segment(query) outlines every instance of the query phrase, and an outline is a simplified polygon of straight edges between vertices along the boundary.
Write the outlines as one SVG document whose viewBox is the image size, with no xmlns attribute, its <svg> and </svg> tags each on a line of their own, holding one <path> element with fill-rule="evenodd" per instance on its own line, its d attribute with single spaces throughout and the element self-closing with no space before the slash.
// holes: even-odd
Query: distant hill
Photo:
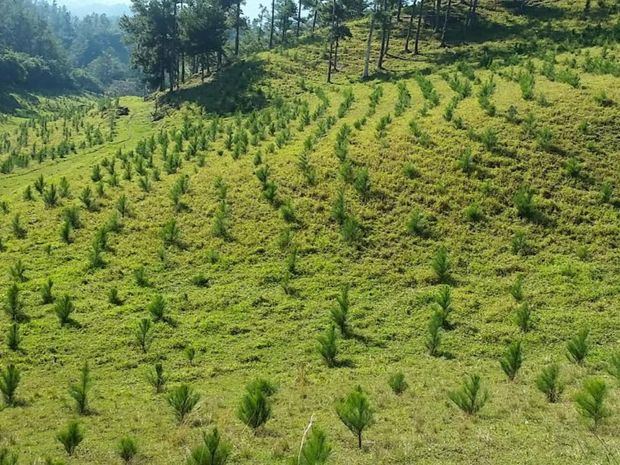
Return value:
<svg viewBox="0 0 620 465">
<path fill-rule="evenodd" d="M 124 3 L 120 3 L 108 4 L 96 2 L 94 3 L 86 3 L 74 0 L 67 0 L 59 2 L 67 8 L 70 13 L 80 18 L 82 18 L 90 14 L 104 14 L 111 17 L 119 17 L 125 14 L 129 14 L 131 13 L 129 5 Z"/>
</svg>

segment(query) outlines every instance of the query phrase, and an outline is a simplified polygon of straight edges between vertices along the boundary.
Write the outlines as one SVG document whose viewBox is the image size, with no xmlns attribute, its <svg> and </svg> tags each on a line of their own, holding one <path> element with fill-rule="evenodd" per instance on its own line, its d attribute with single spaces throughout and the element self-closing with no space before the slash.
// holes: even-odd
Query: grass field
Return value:
<svg viewBox="0 0 620 465">
<path fill-rule="evenodd" d="M 341 68 L 332 85 L 324 85 L 324 47 L 315 40 L 239 63 L 205 85 L 195 82 L 159 102 L 130 97 L 119 99 L 130 115 L 116 116 L 115 105 L 100 107 L 93 99 L 82 113 L 66 101 L 71 117 L 53 108 L 39 113 L 59 117 L 47 124 L 51 145 L 74 140 L 77 149 L 64 157 L 31 162 L 0 175 L 0 196 L 6 208 L 0 215 L 0 288 L 6 296 L 15 280 L 26 317 L 18 326 L 22 339 L 19 350 L 0 347 L 0 369 L 13 362 L 22 371 L 16 406 L 0 409 L 0 445 L 19 454 L 19 463 L 44 463 L 46 456 L 76 464 L 118 464 L 117 443 L 122 436 L 135 436 L 139 450 L 135 463 L 160 465 L 180 463 L 214 424 L 232 445 L 231 464 L 287 464 L 296 458 L 303 432 L 312 417 L 328 435 L 334 464 L 612 464 L 620 461 L 620 389 L 608 370 L 612 355 L 620 350 L 620 110 L 618 14 L 599 15 L 594 28 L 572 7 L 554 5 L 520 16 L 491 2 L 482 4 L 479 40 L 445 49 L 426 36 L 419 58 L 399 53 L 405 24 L 397 26 L 388 71 L 367 82 L 360 82 L 366 23 L 352 24 L 353 38 L 342 45 Z M 235 414 L 247 383 L 260 376 L 277 384 L 271 419 L 254 433 Z M 361 449 L 335 413 L 335 402 L 361 384 L 376 414 Z M 349 286 L 351 337 L 338 339 L 338 367 L 327 368 L 317 351 L 317 338 L 331 326 L 330 313 L 343 286 Z M 185 382 L 201 395 L 199 407 L 179 426 L 163 392 L 157 395 L 145 378 L 155 362 L 163 362 L 168 392 Z M 603 379 L 608 389 L 605 405 L 611 414 L 594 431 L 578 412 L 573 398 L 590 378 Z M 470 374 L 479 374 L 490 398 L 477 415 L 464 415 L 447 396 Z M 453 310 L 436 356 L 428 355 L 427 343 L 434 297 L 446 285 L 451 288 Z M 152 324 L 153 343 L 145 354 L 136 343 L 136 329 L 156 295 L 166 300 L 166 318 Z M 8 115 L 0 125 L 14 148 L 21 124 L 32 121 L 22 153 L 43 145 L 40 120 Z M 93 378 L 87 415 L 78 415 L 68 390 L 87 361 Z M 564 390 L 558 403 L 549 403 L 535 384 L 540 371 L 557 362 Z M 510 382 L 499 365 L 509 343 L 521 340 L 524 366 Z M 55 435 L 75 418 L 84 430 L 84 440 L 69 458 Z M 42 175 L 48 190 L 65 176 L 71 193 L 47 207 L 33 186 Z M 587 328 L 589 352 L 583 364 L 571 363 L 565 354 L 568 341 Z M 54 310 L 65 293 L 76 307 L 68 325 L 61 326 Z M 63 210 L 76 205 L 82 225 L 63 238 Z M 442 247 L 447 253 L 451 271 L 441 284 L 432 265 Z M 410 388 L 400 395 L 393 394 L 387 379 L 401 370 Z M 521 331 L 515 317 L 524 302 L 532 311 L 530 331 Z M 82 145 L 88 125 L 101 129 L 105 142 Z M 40 289 L 51 278 L 56 303 L 42 304 Z M 334 207 L 341 192 L 345 202 L 343 226 L 334 219 Z M 72 117 L 84 122 L 67 135 L 62 132 Z M 12 326 L 8 314 L 0 319 L 2 339 Z M 116 206 L 124 195 L 130 208 L 123 217 Z M 87 185 L 92 191 L 92 207 L 80 200 Z M 515 198 L 531 191 L 534 198 L 525 206 Z M 117 288 L 120 302 L 110 303 L 110 289 Z M 101 180 L 93 181 L 93 166 L 100 165 Z M 32 201 L 23 198 L 26 187 L 32 186 Z M 14 231 L 17 213 L 24 237 Z M 269 172 L 263 188 L 257 174 Z M 522 297 L 514 287 L 522 279 Z"/>
</svg>

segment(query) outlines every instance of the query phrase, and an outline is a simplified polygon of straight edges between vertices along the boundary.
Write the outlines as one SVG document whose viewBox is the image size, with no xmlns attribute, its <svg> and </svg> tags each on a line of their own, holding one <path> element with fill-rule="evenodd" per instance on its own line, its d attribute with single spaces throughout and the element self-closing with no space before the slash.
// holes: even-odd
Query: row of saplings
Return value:
<svg viewBox="0 0 620 465">
<path fill-rule="evenodd" d="M 270 419 L 272 412 L 271 399 L 278 389 L 270 382 L 260 378 L 248 384 L 237 410 L 237 417 L 256 432 Z M 358 447 L 362 448 L 362 434 L 374 421 L 374 411 L 365 392 L 358 386 L 347 396 L 337 401 L 335 408 L 337 414 L 343 423 L 356 437 Z M 592 378 L 585 381 L 582 389 L 574 397 L 577 410 L 596 429 L 611 413 L 606 404 L 607 386 L 601 379 Z M 331 449 L 322 430 L 311 423 L 304 433 L 298 455 L 291 459 L 291 463 L 302 465 L 322 464 L 327 462 Z M 202 443 L 193 449 L 187 460 L 187 465 L 225 464 L 230 454 L 230 447 L 220 436 L 216 427 L 209 433 L 204 434 Z M 448 394 L 450 400 L 467 414 L 474 415 L 484 406 L 489 397 L 488 391 L 483 387 L 480 376 L 474 374 L 466 378 L 461 388 Z M 172 389 L 166 394 L 166 398 L 179 424 L 184 423 L 200 404 L 201 396 L 190 385 L 183 384 Z M 77 414 L 84 415 L 90 414 L 89 397 L 92 381 L 89 365 L 85 364 L 81 370 L 79 380 L 69 386 L 69 394 L 74 401 Z M 558 365 L 554 364 L 543 369 L 536 381 L 536 385 L 551 403 L 559 401 L 563 389 Z M 11 364 L 0 372 L 0 388 L 6 408 L 22 404 L 16 396 L 21 377 L 20 369 Z M 73 455 L 84 438 L 84 432 L 77 421 L 71 421 L 64 430 L 57 433 L 56 437 L 69 455 Z M 523 360 L 521 344 L 517 342 L 510 345 L 500 365 L 510 380 L 514 380 Z M 573 362 L 580 364 L 584 362 L 588 352 L 588 332 L 582 331 L 567 344 L 567 357 Z M 162 363 L 156 363 L 146 377 L 157 393 L 164 393 L 166 389 L 166 379 Z M 123 437 L 118 444 L 118 455 L 127 463 L 131 462 L 138 452 L 136 441 L 131 437 Z M 402 371 L 389 376 L 388 382 L 395 395 L 401 395 L 409 386 Z M 620 352 L 611 357 L 607 372 L 620 382 Z M 3 449 L 0 453 L 0 465 L 17 465 L 18 457 Z M 324 338 L 319 338 L 319 351 L 329 365 L 334 366 L 333 360 L 326 356 Z M 338 300 L 340 309 L 349 303 L 347 294 L 344 290 Z M 49 460 L 45 463 L 58 464 L 63 462 Z M 346 334 L 351 334 L 351 329 L 346 325 Z"/>
</svg>

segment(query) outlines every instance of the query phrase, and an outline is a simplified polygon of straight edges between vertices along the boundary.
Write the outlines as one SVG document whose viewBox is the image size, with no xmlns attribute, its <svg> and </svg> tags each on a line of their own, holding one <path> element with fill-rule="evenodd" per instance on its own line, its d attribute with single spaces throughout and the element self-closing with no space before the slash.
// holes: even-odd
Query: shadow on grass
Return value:
<svg viewBox="0 0 620 465">
<path fill-rule="evenodd" d="M 183 102 L 193 103 L 203 108 L 205 112 L 224 116 L 239 112 L 246 113 L 263 108 L 268 104 L 267 99 L 262 90 L 257 85 L 265 78 L 265 69 L 261 59 L 252 59 L 235 63 L 221 70 L 212 76 L 208 81 L 195 86 L 181 89 L 171 94 L 167 94 L 162 97 L 160 103 L 167 105 L 178 106 Z"/>
</svg>

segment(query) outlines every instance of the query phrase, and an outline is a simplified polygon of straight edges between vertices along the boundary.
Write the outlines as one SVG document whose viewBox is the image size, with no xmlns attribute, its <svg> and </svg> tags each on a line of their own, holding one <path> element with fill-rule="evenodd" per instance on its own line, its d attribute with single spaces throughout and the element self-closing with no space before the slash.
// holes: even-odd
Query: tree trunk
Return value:
<svg viewBox="0 0 620 465">
<path fill-rule="evenodd" d="M 448 22 L 451 9 L 451 6 L 452 0 L 448 0 L 444 21 L 442 32 L 441 41 L 441 46 L 445 48 L 446 42 L 445 44 L 445 39 L 447 27 Z"/>
<path fill-rule="evenodd" d="M 384 52 L 384 56 L 387 56 L 388 54 L 391 36 L 392 24 L 391 10 L 389 14 L 387 26 L 387 33 L 386 44 Z"/>
<path fill-rule="evenodd" d="M 369 76 L 369 65 L 370 57 L 372 42 L 372 38 L 374 30 L 374 26 L 376 10 L 376 1 L 373 6 L 373 10 L 371 16 L 368 37 L 366 47 L 364 67 L 362 78 L 366 80 Z"/>
<path fill-rule="evenodd" d="M 298 5 L 297 25 L 296 32 L 296 36 L 298 39 L 300 34 L 301 14 L 302 4 L 301 0 L 299 0 Z"/>
<path fill-rule="evenodd" d="M 433 32 L 437 32 L 439 28 L 440 18 L 441 4 L 441 0 L 435 0 L 435 4 L 434 25 Z"/>
<path fill-rule="evenodd" d="M 377 64 L 378 69 L 383 69 L 383 63 L 386 46 L 386 28 L 387 24 L 386 20 L 387 10 L 387 0 L 384 0 L 383 2 L 381 24 L 381 43 L 380 52 Z"/>
<path fill-rule="evenodd" d="M 333 0 L 332 13 L 332 27 L 330 41 L 329 59 L 328 68 L 327 82 L 331 84 L 332 68 L 332 60 L 334 48 L 335 28 L 336 4 L 336 0 Z"/>
<path fill-rule="evenodd" d="M 361 449 L 362 447 L 362 432 L 360 431 L 357 436 L 358 436 L 358 448 Z"/>
<path fill-rule="evenodd" d="M 235 29 L 235 56 L 238 56 L 239 52 L 240 26 L 240 21 L 241 7 L 240 9 L 241 0 L 237 0 L 236 18 Z"/>
<path fill-rule="evenodd" d="M 413 21 L 415 11 L 416 1 L 414 1 L 412 5 L 412 9 L 409 20 L 405 46 L 404 50 L 407 52 L 410 52 L 409 48 L 409 44 L 411 36 Z"/>
<path fill-rule="evenodd" d="M 271 15 L 270 40 L 269 38 L 269 48 L 270 50 L 273 46 L 274 27 L 275 13 L 275 0 L 272 0 Z"/>
<path fill-rule="evenodd" d="M 420 0 L 420 4 L 418 18 L 416 34 L 414 50 L 414 54 L 417 55 L 419 54 L 419 39 L 421 30 L 423 14 L 424 0 Z"/>
<path fill-rule="evenodd" d="M 318 5 L 316 5 L 314 10 L 312 26 L 312 32 L 314 35 L 316 24 L 318 12 Z"/>
<path fill-rule="evenodd" d="M 337 38 L 335 42 L 334 54 L 333 65 L 333 69 L 336 73 L 338 71 L 337 67 L 338 57 L 339 43 L 339 39 Z"/>
<path fill-rule="evenodd" d="M 401 21 L 401 13 L 403 5 L 403 0 L 398 0 L 397 18 L 397 21 Z"/>
</svg>

